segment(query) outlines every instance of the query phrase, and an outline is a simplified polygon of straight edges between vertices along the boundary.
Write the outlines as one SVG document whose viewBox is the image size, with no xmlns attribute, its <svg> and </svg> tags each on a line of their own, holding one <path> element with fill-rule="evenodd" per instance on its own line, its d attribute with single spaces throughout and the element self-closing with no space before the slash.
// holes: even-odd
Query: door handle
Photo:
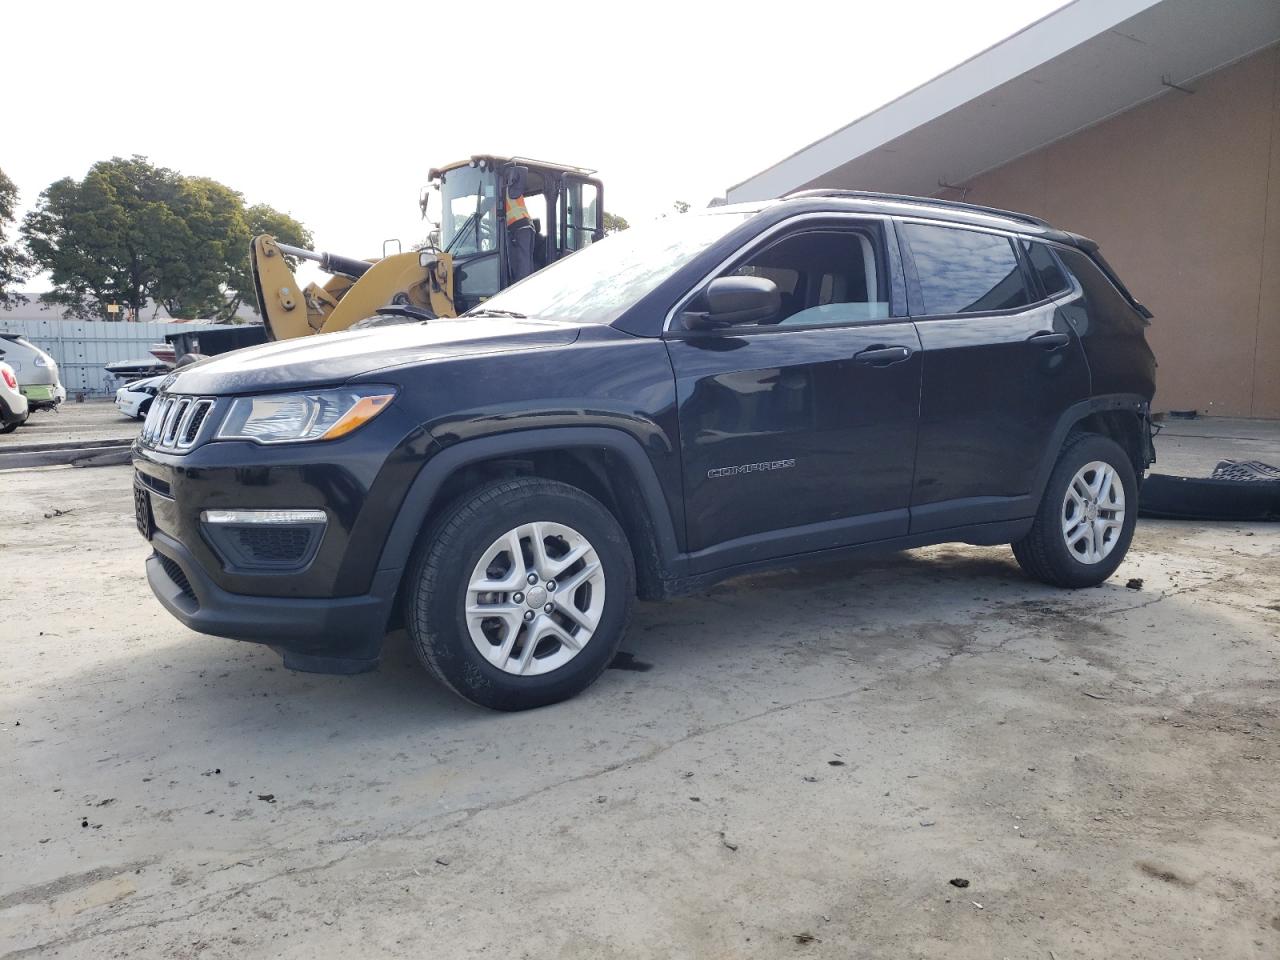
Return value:
<svg viewBox="0 0 1280 960">
<path fill-rule="evenodd" d="M 877 345 L 863 350 L 855 354 L 853 359 L 860 363 L 879 366 L 885 366 L 907 360 L 913 354 L 911 348 L 902 345 L 888 346 L 881 346 Z"/>
<path fill-rule="evenodd" d="M 1070 341 L 1070 337 L 1067 333 L 1043 331 L 1032 335 L 1028 338 L 1028 342 L 1049 349 L 1055 349 L 1067 345 Z"/>
</svg>

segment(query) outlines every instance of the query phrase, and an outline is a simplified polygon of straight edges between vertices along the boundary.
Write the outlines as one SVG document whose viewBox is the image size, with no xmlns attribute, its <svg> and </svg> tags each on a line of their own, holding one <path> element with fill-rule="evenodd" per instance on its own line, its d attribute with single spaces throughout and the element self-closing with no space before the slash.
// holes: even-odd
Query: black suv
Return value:
<svg viewBox="0 0 1280 960">
<path fill-rule="evenodd" d="M 909 197 L 815 190 L 765 204 L 716 208 L 625 230 L 545 269 L 460 317 L 264 344 L 191 365 L 167 379 L 135 447 L 137 525 L 153 546 L 147 577 L 162 605 L 195 631 L 271 644 L 293 669 L 352 673 L 376 666 L 385 632 L 403 620 L 427 669 L 464 697 L 492 708 L 519 709 L 559 701 L 590 685 L 618 649 L 635 598 L 666 598 L 748 570 L 949 541 L 1010 545 L 1029 575 L 1064 588 L 1095 585 L 1114 573 L 1133 537 L 1140 478 L 1153 459 L 1149 415 L 1156 364 L 1143 335 L 1149 317 L 1088 240 L 1018 213 Z"/>
</svg>

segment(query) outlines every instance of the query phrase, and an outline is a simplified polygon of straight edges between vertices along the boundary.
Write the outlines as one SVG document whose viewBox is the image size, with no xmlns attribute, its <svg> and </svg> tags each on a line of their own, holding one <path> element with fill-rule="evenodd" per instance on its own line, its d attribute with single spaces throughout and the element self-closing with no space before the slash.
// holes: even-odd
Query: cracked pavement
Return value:
<svg viewBox="0 0 1280 960">
<path fill-rule="evenodd" d="M 269 649 L 196 635 L 176 624 L 148 594 L 141 567 L 147 548 L 133 532 L 127 467 L 83 471 L 61 468 L 5 474 L 0 513 L 0 565 L 10 572 L 0 618 L 0 957 L 567 957 L 1160 957 L 1271 958 L 1280 953 L 1280 537 L 1277 526 L 1140 522 L 1133 552 L 1108 585 L 1071 594 L 1025 580 L 1006 549 L 953 546 L 738 579 L 686 600 L 641 605 L 623 648 L 632 658 L 569 704 L 508 716 L 475 709 L 432 684 L 399 634 L 389 638 L 382 670 L 356 678 L 290 674 Z"/>
</svg>

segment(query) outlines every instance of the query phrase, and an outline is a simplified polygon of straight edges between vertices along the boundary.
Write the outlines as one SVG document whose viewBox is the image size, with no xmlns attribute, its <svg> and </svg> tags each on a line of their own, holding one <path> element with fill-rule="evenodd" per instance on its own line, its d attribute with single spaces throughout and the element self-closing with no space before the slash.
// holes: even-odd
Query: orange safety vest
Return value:
<svg viewBox="0 0 1280 960">
<path fill-rule="evenodd" d="M 508 228 L 523 219 L 531 219 L 526 206 L 522 195 L 513 199 L 507 197 L 506 204 L 506 221 Z"/>
</svg>

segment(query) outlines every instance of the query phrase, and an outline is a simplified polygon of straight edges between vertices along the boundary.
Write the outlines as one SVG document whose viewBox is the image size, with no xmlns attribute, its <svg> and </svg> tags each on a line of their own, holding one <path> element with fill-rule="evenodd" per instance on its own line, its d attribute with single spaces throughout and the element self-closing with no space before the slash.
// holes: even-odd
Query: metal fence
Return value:
<svg viewBox="0 0 1280 960">
<path fill-rule="evenodd" d="M 209 324 L 160 322 L 131 323 L 50 319 L 16 319 L 0 318 L 0 330 L 20 334 L 53 356 L 58 364 L 60 379 L 69 396 L 82 392 L 87 396 L 110 396 L 124 381 L 106 371 L 105 365 L 112 362 L 138 360 L 150 357 L 151 346 L 165 342 L 165 335 L 227 328 Z"/>
</svg>

